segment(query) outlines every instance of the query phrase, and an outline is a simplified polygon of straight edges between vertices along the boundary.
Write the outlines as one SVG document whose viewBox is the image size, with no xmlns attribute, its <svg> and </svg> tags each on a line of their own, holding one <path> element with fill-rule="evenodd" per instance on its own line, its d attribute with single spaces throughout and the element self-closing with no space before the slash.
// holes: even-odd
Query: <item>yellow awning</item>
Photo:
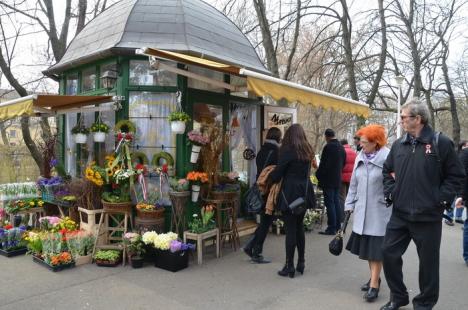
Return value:
<svg viewBox="0 0 468 310">
<path fill-rule="evenodd" d="M 158 58 L 171 60 L 177 62 L 196 65 L 213 70 L 245 77 L 247 81 L 247 89 L 259 96 L 270 96 L 276 100 L 285 99 L 289 102 L 299 102 L 304 105 L 308 104 L 318 108 L 331 109 L 362 116 L 367 118 L 370 113 L 369 107 L 364 103 L 356 101 L 343 97 L 273 77 L 253 71 L 222 63 L 179 53 L 166 51 L 146 47 L 137 51 L 137 53 Z M 197 79 L 197 75 L 180 69 L 173 69 L 175 73 L 187 76 L 191 78 Z M 222 86 L 227 89 L 232 89 L 233 86 L 216 80 L 212 80 L 212 84 L 218 86 Z M 208 78 L 204 77 L 198 77 L 204 81 L 209 83 Z M 163 69 L 171 71 L 171 67 L 165 66 Z"/>
<path fill-rule="evenodd" d="M 24 97 L 0 103 L 0 121 L 22 116 L 31 116 L 50 115 L 60 113 L 67 110 L 104 103 L 112 102 L 112 96 L 87 96 L 53 95 L 32 95 Z"/>
</svg>

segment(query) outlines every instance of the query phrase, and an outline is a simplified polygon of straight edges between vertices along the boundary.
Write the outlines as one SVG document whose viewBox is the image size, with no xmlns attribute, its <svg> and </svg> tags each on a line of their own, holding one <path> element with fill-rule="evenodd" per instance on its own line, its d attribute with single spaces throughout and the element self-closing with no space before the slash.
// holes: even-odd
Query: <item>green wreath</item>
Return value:
<svg viewBox="0 0 468 310">
<path fill-rule="evenodd" d="M 136 126 L 132 121 L 128 120 L 119 120 L 115 125 L 114 130 L 116 133 L 121 132 L 132 133 L 136 133 Z"/>
<path fill-rule="evenodd" d="M 159 166 L 160 166 L 159 163 L 160 159 L 165 159 L 168 166 L 173 166 L 174 164 L 174 160 L 171 154 L 167 152 L 163 151 L 160 152 L 155 154 L 154 155 L 151 161 L 152 166 L 156 167 Z"/>
<path fill-rule="evenodd" d="M 145 153 L 141 152 L 134 152 L 131 154 L 131 158 L 132 162 L 136 163 L 140 163 L 146 165 L 148 164 L 148 158 Z"/>
</svg>

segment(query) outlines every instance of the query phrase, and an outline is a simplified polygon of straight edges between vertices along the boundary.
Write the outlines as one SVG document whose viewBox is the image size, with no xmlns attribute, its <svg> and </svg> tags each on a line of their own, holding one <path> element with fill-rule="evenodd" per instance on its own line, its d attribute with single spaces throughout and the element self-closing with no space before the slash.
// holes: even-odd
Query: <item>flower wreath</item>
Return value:
<svg viewBox="0 0 468 310">
<path fill-rule="evenodd" d="M 133 152 L 131 155 L 132 162 L 140 164 L 147 165 L 149 160 L 145 153 L 141 152 Z"/>
<path fill-rule="evenodd" d="M 117 133 L 121 132 L 130 133 L 136 133 L 136 126 L 132 121 L 128 120 L 120 120 L 115 124 L 114 131 Z"/>
<path fill-rule="evenodd" d="M 174 164 L 174 160 L 171 154 L 167 152 L 163 151 L 160 152 L 155 154 L 154 155 L 151 161 L 151 165 L 155 167 L 161 166 L 159 164 L 160 158 L 165 159 L 168 166 L 173 166 Z"/>
</svg>

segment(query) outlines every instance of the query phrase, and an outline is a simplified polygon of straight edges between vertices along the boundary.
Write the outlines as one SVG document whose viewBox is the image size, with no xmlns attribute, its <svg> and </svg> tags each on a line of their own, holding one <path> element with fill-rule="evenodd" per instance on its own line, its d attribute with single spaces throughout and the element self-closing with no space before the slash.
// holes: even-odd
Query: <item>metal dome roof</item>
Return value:
<svg viewBox="0 0 468 310">
<path fill-rule="evenodd" d="M 250 42 L 234 23 L 212 6 L 200 0 L 122 0 L 107 9 L 90 22 L 86 26 L 72 41 L 62 59 L 56 64 L 46 70 L 44 74 L 56 74 L 77 66 L 114 55 L 134 55 L 135 50 L 144 46 L 165 50 L 174 51 L 243 67 L 264 73 L 269 73 L 263 65 Z"/>
</svg>

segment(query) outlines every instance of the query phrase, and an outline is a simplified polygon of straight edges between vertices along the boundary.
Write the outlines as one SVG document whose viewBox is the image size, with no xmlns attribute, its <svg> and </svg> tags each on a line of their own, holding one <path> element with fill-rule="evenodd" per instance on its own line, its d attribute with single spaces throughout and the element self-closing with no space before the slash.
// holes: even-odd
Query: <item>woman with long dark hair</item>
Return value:
<svg viewBox="0 0 468 310">
<path fill-rule="evenodd" d="M 282 133 L 278 127 L 272 127 L 268 129 L 264 143 L 261 148 L 256 157 L 257 175 L 257 180 L 264 167 L 271 165 L 276 165 L 278 160 L 278 156 Z M 273 220 L 273 216 L 265 213 L 265 206 L 264 204 L 261 212 L 260 223 L 253 236 L 244 247 L 244 251 L 251 259 L 255 263 L 268 263 L 271 261 L 264 259 L 262 253 L 263 245 Z"/>
<path fill-rule="evenodd" d="M 285 244 L 286 250 L 286 261 L 284 267 L 277 273 L 281 276 L 293 278 L 296 270 L 303 275 L 305 263 L 305 238 L 303 221 L 305 212 L 298 214 L 294 214 L 291 210 L 289 206 L 292 202 L 301 197 L 304 198 L 306 208 L 313 208 L 315 205 L 315 194 L 310 179 L 311 162 L 314 157 L 314 152 L 312 147 L 306 137 L 303 127 L 298 124 L 294 124 L 286 130 L 279 153 L 278 165 L 270 174 L 270 179 L 274 184 L 282 181 L 281 192 L 278 196 L 276 207 L 281 211 L 284 223 L 286 234 Z M 296 268 L 294 268 L 294 255 L 297 247 L 298 253 L 298 259 Z"/>
</svg>

